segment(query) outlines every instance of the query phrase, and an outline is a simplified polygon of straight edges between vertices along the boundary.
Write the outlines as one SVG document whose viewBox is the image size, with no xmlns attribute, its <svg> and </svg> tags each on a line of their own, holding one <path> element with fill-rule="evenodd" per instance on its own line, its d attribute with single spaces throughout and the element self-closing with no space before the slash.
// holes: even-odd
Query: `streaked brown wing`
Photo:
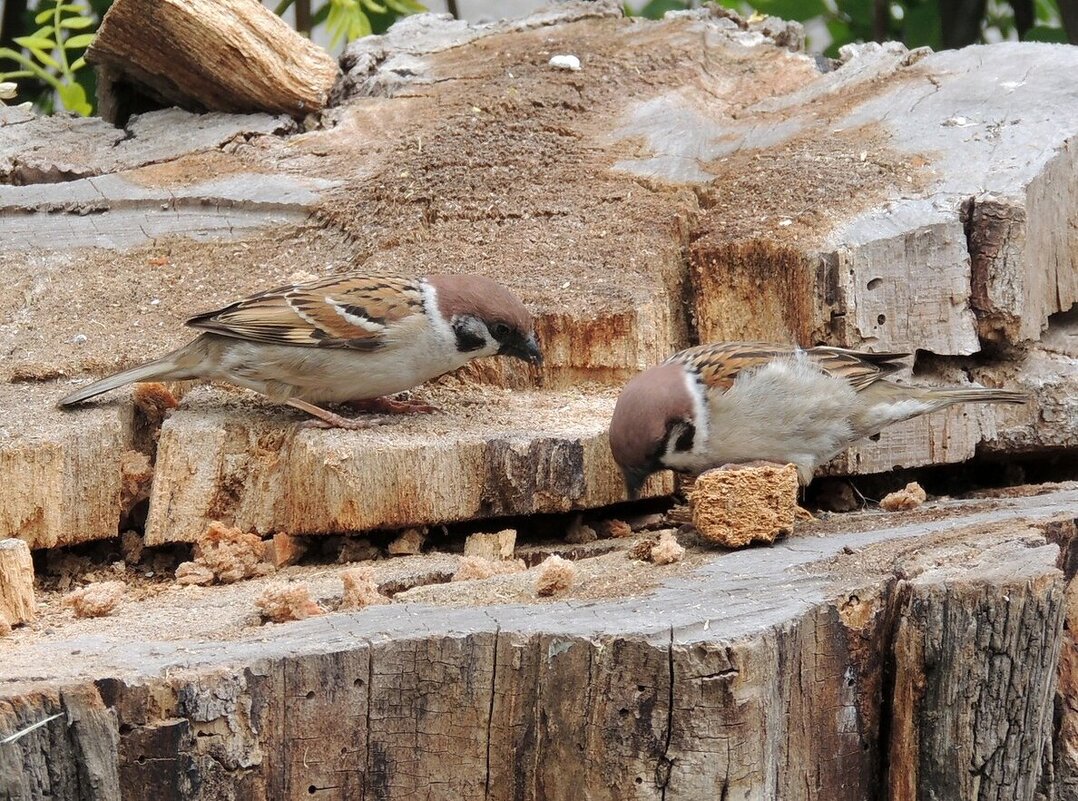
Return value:
<svg viewBox="0 0 1078 801">
<path fill-rule="evenodd" d="M 706 386 L 724 391 L 729 389 L 742 371 L 755 369 L 777 358 L 792 357 L 796 351 L 793 346 L 751 342 L 720 342 L 689 348 L 671 357 L 670 361 L 680 361 L 692 364 L 701 376 Z M 805 354 L 826 373 L 845 380 L 859 392 L 880 378 L 902 368 L 891 362 L 909 355 L 902 353 L 863 353 L 834 347 L 815 347 L 804 350 Z"/>
<path fill-rule="evenodd" d="M 410 315 L 422 312 L 423 300 L 420 284 L 413 280 L 353 275 L 345 275 L 313 283 L 283 287 L 257 294 L 218 310 L 193 317 L 186 322 L 190 326 L 241 339 L 269 344 L 373 350 L 384 345 L 386 328 Z"/>
</svg>

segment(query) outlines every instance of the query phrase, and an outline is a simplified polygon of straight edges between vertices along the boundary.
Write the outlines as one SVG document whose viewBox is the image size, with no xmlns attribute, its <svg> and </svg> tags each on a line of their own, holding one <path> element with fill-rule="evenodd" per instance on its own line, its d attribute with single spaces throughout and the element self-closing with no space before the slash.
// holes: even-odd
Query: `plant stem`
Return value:
<svg viewBox="0 0 1078 801">
<path fill-rule="evenodd" d="M 311 29 L 311 5 L 310 0 L 295 0 L 296 30 L 309 36 Z"/>
<path fill-rule="evenodd" d="M 67 58 L 63 40 L 61 37 L 61 4 L 60 0 L 54 0 L 55 4 L 54 9 L 54 25 L 56 44 L 56 48 L 59 52 L 62 65 L 62 74 L 70 77 L 71 73 L 69 63 Z"/>
<path fill-rule="evenodd" d="M 283 15 L 292 5 L 296 0 L 280 0 L 280 1 L 274 10 L 274 13 L 279 16 Z"/>
<path fill-rule="evenodd" d="M 447 0 L 447 7 L 448 13 L 452 15 L 456 19 L 460 18 L 457 0 Z"/>
</svg>

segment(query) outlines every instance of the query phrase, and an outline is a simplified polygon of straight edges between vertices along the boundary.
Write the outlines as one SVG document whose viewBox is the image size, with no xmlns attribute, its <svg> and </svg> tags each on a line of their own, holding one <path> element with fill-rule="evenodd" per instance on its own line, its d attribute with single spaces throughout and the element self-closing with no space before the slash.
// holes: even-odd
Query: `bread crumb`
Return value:
<svg viewBox="0 0 1078 801">
<path fill-rule="evenodd" d="M 551 555 L 538 566 L 538 573 L 535 584 L 535 589 L 538 596 L 549 596 L 566 591 L 571 585 L 575 577 L 576 567 L 572 562 L 556 555 Z"/>
<path fill-rule="evenodd" d="M 121 487 L 120 508 L 123 515 L 127 515 L 137 503 L 148 498 L 153 476 L 153 467 L 147 454 L 137 450 L 126 450 L 121 457 Z"/>
<path fill-rule="evenodd" d="M 660 535 L 659 542 L 650 549 L 650 560 L 657 565 L 665 565 L 677 562 L 683 557 L 685 550 L 678 542 L 674 531 L 663 531 Z"/>
<path fill-rule="evenodd" d="M 450 580 L 454 582 L 487 579 L 495 575 L 523 572 L 527 569 L 523 560 L 488 559 L 483 557 L 466 555 L 460 558 L 457 569 Z"/>
<path fill-rule="evenodd" d="M 143 536 L 134 531 L 124 531 L 121 537 L 121 551 L 124 561 L 129 565 L 133 566 L 138 564 L 141 560 L 144 550 L 144 541 Z"/>
<path fill-rule="evenodd" d="M 924 489 L 916 482 L 909 482 L 904 489 L 893 492 L 884 497 L 880 502 L 880 507 L 887 511 L 907 511 L 915 509 L 922 505 L 927 500 L 927 495 Z"/>
<path fill-rule="evenodd" d="M 215 578 L 213 571 L 204 565 L 194 562 L 188 561 L 178 565 L 175 571 L 175 578 L 177 582 L 182 585 L 208 585 L 213 583 Z"/>
<path fill-rule="evenodd" d="M 405 530 L 387 546 L 387 552 L 391 555 L 415 555 L 420 553 L 426 538 L 426 533 L 425 529 L 415 528 L 410 528 Z"/>
<path fill-rule="evenodd" d="M 300 620 L 324 614 L 325 610 L 311 599 L 307 585 L 303 584 L 279 584 L 265 589 L 255 602 L 263 620 L 279 623 Z"/>
<path fill-rule="evenodd" d="M 279 568 L 297 563 L 307 550 L 307 544 L 304 539 L 290 535 L 284 532 L 276 532 L 272 538 L 262 542 L 262 552 L 263 560 Z"/>
<path fill-rule="evenodd" d="M 372 566 L 363 565 L 357 567 L 341 570 L 339 574 L 343 584 L 342 600 L 339 609 L 344 610 L 360 609 L 369 606 L 389 603 L 390 599 L 379 591 Z"/>
<path fill-rule="evenodd" d="M 151 430 L 159 429 L 169 411 L 178 408 L 179 404 L 175 397 L 164 384 L 157 382 L 136 383 L 132 395 L 134 406 L 144 420 L 144 425 Z"/>
<path fill-rule="evenodd" d="M 127 590 L 126 584 L 121 581 L 106 581 L 93 583 L 69 593 L 62 599 L 63 605 L 71 607 L 78 618 L 95 617 L 102 617 L 111 614 L 121 602 Z"/>
<path fill-rule="evenodd" d="M 341 564 L 374 560 L 381 556 L 381 551 L 366 538 L 345 538 L 338 557 L 337 562 Z"/>
<path fill-rule="evenodd" d="M 740 548 L 757 541 L 770 544 L 780 535 L 793 532 L 798 488 L 797 470 L 793 464 L 777 465 L 766 464 L 761 466 L 736 466 L 706 471 L 697 478 L 689 494 L 692 523 L 702 538 L 729 548 Z"/>
<path fill-rule="evenodd" d="M 600 520 L 594 527 L 599 538 L 625 538 L 631 536 L 633 529 L 627 522 L 618 519 Z"/>
<path fill-rule="evenodd" d="M 494 560 L 512 558 L 514 552 L 517 533 L 515 529 L 507 529 L 494 533 L 477 533 L 469 535 L 466 539 L 464 549 L 465 556 L 471 556 Z"/>
<path fill-rule="evenodd" d="M 197 571 L 187 566 L 192 564 L 204 567 L 213 575 L 211 581 L 230 583 L 253 577 L 265 575 L 274 571 L 274 567 L 262 561 L 263 545 L 259 536 L 249 532 L 243 532 L 236 528 L 230 528 L 215 520 L 199 538 L 194 549 L 194 563 L 183 563 L 177 568 L 176 577 L 180 579 L 181 569 L 186 580 L 182 583 L 208 583 L 203 580 L 207 574 L 203 571 Z"/>
</svg>

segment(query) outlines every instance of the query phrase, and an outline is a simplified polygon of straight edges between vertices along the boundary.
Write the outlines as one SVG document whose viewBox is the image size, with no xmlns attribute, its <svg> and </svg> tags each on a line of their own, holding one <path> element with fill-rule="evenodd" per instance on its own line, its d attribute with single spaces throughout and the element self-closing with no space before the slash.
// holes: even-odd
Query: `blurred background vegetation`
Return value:
<svg viewBox="0 0 1078 801">
<path fill-rule="evenodd" d="M 810 50 L 834 57 L 842 45 L 853 42 L 897 40 L 911 47 L 956 48 L 975 43 L 1022 40 L 1078 44 L 1078 0 L 718 0 L 723 5 L 747 16 L 755 12 L 803 22 Z M 42 113 L 65 110 L 85 115 L 92 113 L 95 94 L 94 73 L 84 62 L 83 54 L 111 0 L 0 0 L 0 83 L 13 82 L 18 86 L 14 102 L 30 102 Z M 381 33 L 399 17 L 426 9 L 418 0 L 280 0 L 273 9 L 301 31 L 336 50 L 346 42 L 366 35 Z M 631 0 L 625 4 L 629 14 L 658 19 L 670 10 L 681 10 L 700 5 L 700 0 Z M 482 12 L 465 16 L 493 17 L 527 11 L 516 3 L 512 10 L 503 10 L 500 0 L 474 0 Z M 431 8 L 460 16 L 457 0 L 438 0 Z"/>
</svg>

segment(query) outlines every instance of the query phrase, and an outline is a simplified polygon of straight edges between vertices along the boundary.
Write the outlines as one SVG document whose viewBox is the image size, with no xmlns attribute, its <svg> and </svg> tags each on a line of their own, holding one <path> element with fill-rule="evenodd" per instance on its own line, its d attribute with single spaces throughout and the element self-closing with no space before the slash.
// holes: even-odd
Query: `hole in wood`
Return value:
<svg viewBox="0 0 1078 801">
<path fill-rule="evenodd" d="M 314 699 L 315 695 L 315 693 L 312 689 L 312 691 L 308 691 L 306 694 L 306 700 L 310 700 Z"/>
<path fill-rule="evenodd" d="M 882 313 L 878 315 L 877 320 L 877 324 L 879 325 L 883 325 L 886 321 L 886 315 Z"/>
<path fill-rule="evenodd" d="M 876 289 L 880 287 L 883 283 L 881 278 L 874 278 L 869 281 L 867 285 L 867 289 L 871 291 Z"/>
</svg>

